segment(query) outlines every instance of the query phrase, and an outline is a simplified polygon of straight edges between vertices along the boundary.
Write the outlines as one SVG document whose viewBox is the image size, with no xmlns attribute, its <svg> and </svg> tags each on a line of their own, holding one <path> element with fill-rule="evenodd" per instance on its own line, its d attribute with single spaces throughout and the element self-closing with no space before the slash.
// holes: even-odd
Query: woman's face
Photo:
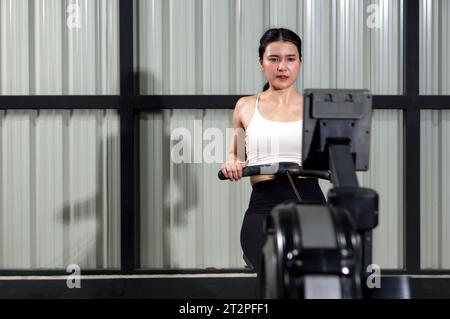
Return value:
<svg viewBox="0 0 450 319">
<path fill-rule="evenodd" d="M 271 43 L 267 46 L 263 56 L 263 60 L 261 62 L 261 68 L 272 87 L 276 89 L 285 89 L 293 85 L 297 78 L 301 65 L 298 49 L 293 43 L 285 41 L 277 41 Z"/>
</svg>

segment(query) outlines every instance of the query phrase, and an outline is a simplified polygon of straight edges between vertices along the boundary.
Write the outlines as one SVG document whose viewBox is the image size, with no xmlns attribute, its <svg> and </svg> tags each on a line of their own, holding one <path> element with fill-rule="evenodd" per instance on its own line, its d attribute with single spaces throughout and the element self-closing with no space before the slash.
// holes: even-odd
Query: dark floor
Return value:
<svg viewBox="0 0 450 319">
<path fill-rule="evenodd" d="M 91 278 L 82 276 L 81 287 L 69 289 L 65 278 L 54 279 L 34 277 L 30 279 L 21 279 L 16 278 L 7 280 L 0 278 L 0 298 L 62 298 L 66 299 L 75 298 L 119 298 L 123 299 L 134 298 L 154 298 L 189 299 L 195 298 L 204 299 L 251 299 L 259 297 L 256 278 L 248 275 L 241 276 L 215 277 L 169 276 L 141 276 L 125 278 L 116 276 L 110 278 L 106 276 Z M 413 276 L 406 279 L 409 284 L 411 298 L 450 298 L 450 276 Z M 382 276 L 380 289 L 375 288 L 371 290 L 371 297 L 376 298 L 398 298 L 406 295 L 399 283 L 399 276 Z"/>
</svg>

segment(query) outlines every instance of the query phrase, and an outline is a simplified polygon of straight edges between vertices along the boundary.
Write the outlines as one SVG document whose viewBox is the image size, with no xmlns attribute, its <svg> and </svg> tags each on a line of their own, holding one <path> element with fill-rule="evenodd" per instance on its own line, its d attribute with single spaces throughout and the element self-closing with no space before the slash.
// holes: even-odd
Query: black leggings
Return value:
<svg viewBox="0 0 450 319">
<path fill-rule="evenodd" d="M 270 213 L 273 207 L 284 202 L 299 202 L 286 175 L 271 180 L 263 181 L 254 184 L 248 208 L 245 214 L 241 230 L 240 239 L 245 261 L 259 274 L 261 269 L 262 249 L 266 239 L 266 235 L 264 230 L 266 218 Z M 326 202 L 325 198 L 316 179 L 291 177 L 303 202 L 317 203 L 322 204 Z"/>
</svg>

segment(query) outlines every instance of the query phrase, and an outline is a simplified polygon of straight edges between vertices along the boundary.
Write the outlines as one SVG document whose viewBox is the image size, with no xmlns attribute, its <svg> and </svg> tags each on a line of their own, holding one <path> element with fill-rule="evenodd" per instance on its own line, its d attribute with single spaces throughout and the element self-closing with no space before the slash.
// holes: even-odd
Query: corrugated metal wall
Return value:
<svg viewBox="0 0 450 319">
<path fill-rule="evenodd" d="M 259 91 L 264 82 L 258 63 L 257 50 L 259 37 L 268 26 L 287 26 L 303 36 L 304 58 L 298 89 L 308 87 L 369 88 L 376 94 L 402 94 L 402 1 L 299 0 L 277 1 L 273 0 L 215 1 L 148 0 L 137 1 L 139 22 L 138 66 L 142 94 L 253 94 Z M 119 170 L 118 117 L 114 111 L 1 111 L 1 159 L 0 182 L 1 268 L 61 267 L 75 259 L 86 267 L 117 267 L 119 262 Z M 174 110 L 141 115 L 141 204 L 142 267 L 233 267 L 242 265 L 239 241 L 239 228 L 250 190 L 250 185 L 221 183 L 214 178 L 219 164 L 170 164 L 170 131 L 177 126 L 192 127 L 194 119 L 201 120 L 203 127 L 219 127 L 225 138 L 231 111 L 190 111 Z M 0 0 L 0 95 L 63 94 L 117 94 L 119 90 L 118 69 L 118 0 L 59 0 Z M 403 227 L 402 214 L 402 118 L 401 111 L 375 111 L 372 144 L 371 171 L 359 177 L 362 184 L 375 188 L 381 197 L 380 226 L 375 233 L 374 259 L 383 267 L 401 267 Z M 421 115 L 421 168 L 422 266 L 427 268 L 448 267 L 446 219 L 447 215 L 445 179 L 448 174 L 444 165 L 448 159 L 445 142 L 448 120 L 446 111 L 423 111 Z M 449 94 L 449 5 L 449 1 L 421 0 L 421 94 Z M 72 18 L 77 7 L 81 15 L 78 26 Z M 393 162 L 397 167 L 388 174 Z M 369 27 L 368 20 L 376 24 Z"/>
<path fill-rule="evenodd" d="M 0 268 L 64 268 L 73 262 L 84 268 L 111 268 L 120 266 L 120 207 L 119 122 L 117 111 L 87 110 L 70 110 L 12 111 L 0 111 Z M 44 0 L 0 0 L 0 95 L 68 94 L 115 94 L 119 93 L 118 68 L 118 0 L 78 1 Z M 78 21 L 73 15 L 78 13 Z"/>
<path fill-rule="evenodd" d="M 303 37 L 304 57 L 298 88 L 369 88 L 376 94 L 402 94 L 402 22 L 402 1 L 296 0 L 195 1 L 169 0 L 142 0 L 138 2 L 138 64 L 141 94 L 255 94 L 261 90 L 264 80 L 258 64 L 258 51 L 259 39 L 265 30 L 271 26 L 290 27 Z M 248 202 L 250 190 L 249 181 L 232 184 L 218 181 L 215 176 L 220 165 L 207 163 L 187 164 L 174 164 L 168 160 L 170 149 L 170 128 L 184 127 L 194 136 L 194 120 L 202 121 L 203 130 L 210 126 L 217 127 L 225 139 L 227 127 L 231 127 L 231 111 L 176 111 L 153 113 L 140 116 L 141 156 L 141 261 L 143 267 L 242 267 L 239 239 L 240 224 Z M 360 176 L 361 183 L 376 189 L 381 195 L 380 225 L 375 233 L 374 260 L 383 267 L 398 268 L 402 266 L 403 226 L 402 111 L 379 111 L 375 112 L 372 140 L 371 171 Z M 196 148 L 203 143 L 194 141 Z M 375 5 L 367 12 L 369 4 Z"/>
<path fill-rule="evenodd" d="M 304 62 L 298 83 L 299 90 L 305 87 L 340 88 L 370 88 L 374 94 L 402 94 L 403 0 L 358 1 L 346 0 L 234 0 L 139 0 L 137 14 L 139 33 L 138 58 L 141 92 L 147 94 L 253 94 L 262 88 L 264 80 L 258 61 L 258 51 L 259 39 L 265 30 L 272 26 L 291 28 L 301 35 L 304 47 L 303 58 Z"/>
<path fill-rule="evenodd" d="M 450 194 L 450 169 L 448 165 L 450 157 L 450 111 L 446 110 L 442 111 L 426 110 L 421 111 L 421 186 L 421 266 L 424 268 L 433 268 L 435 269 L 450 268 L 450 200 L 448 195 Z"/>
<path fill-rule="evenodd" d="M 71 111 L 44 110 L 40 111 L 0 111 L 0 268 L 64 268 L 68 265 L 74 263 L 84 268 L 98 268 L 119 267 L 120 257 L 120 236 L 119 123 L 116 111 L 76 110 Z"/>
<path fill-rule="evenodd" d="M 5 95 L 61 94 L 119 94 L 118 72 L 119 68 L 118 31 L 118 0 L 100 0 L 96 1 L 82 0 L 37 0 L 33 1 L 23 0 L 0 0 L 0 48 L 0 94 Z"/>
<path fill-rule="evenodd" d="M 450 268 L 450 202 L 448 196 L 450 189 L 449 181 L 450 177 L 450 170 L 447 165 L 450 160 L 450 110 L 421 110 L 421 138 L 420 142 L 421 152 L 421 252 L 421 264 L 422 268 L 435 269 Z M 450 31 L 450 0 L 421 0 L 421 12 L 420 39 L 422 44 L 420 48 L 420 94 L 439 95 L 450 95 L 450 40 L 448 35 Z"/>
<path fill-rule="evenodd" d="M 421 0 L 420 15 L 420 41 L 422 45 L 420 47 L 420 94 L 429 95 L 446 95 L 450 94 L 450 76 L 449 72 L 450 68 L 450 62 L 448 58 L 450 53 L 450 40 L 448 36 L 450 29 L 450 2 L 447 0 Z"/>
<path fill-rule="evenodd" d="M 375 110 L 372 125 L 372 129 L 369 171 L 362 173 L 358 173 L 358 178 L 360 182 L 361 186 L 369 187 L 375 189 L 379 195 L 379 225 L 373 233 L 373 261 L 383 268 L 399 268 L 403 267 L 404 224 L 403 219 L 404 208 L 403 201 L 403 179 L 404 175 L 403 168 L 403 113 L 399 110 Z"/>
</svg>

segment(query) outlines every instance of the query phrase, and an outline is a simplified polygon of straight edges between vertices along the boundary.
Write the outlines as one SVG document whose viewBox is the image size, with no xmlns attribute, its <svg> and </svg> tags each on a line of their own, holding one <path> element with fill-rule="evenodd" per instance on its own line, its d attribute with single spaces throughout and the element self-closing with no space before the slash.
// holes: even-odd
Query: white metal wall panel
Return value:
<svg viewBox="0 0 450 319">
<path fill-rule="evenodd" d="M 238 38 L 238 44 L 237 49 L 239 58 L 237 62 L 238 68 L 238 80 L 237 78 L 238 87 L 236 87 L 237 94 L 253 94 L 262 90 L 265 82 L 262 72 L 260 68 L 258 50 L 259 44 L 259 40 L 266 28 L 268 22 L 267 5 L 267 1 L 253 0 L 241 0 L 237 1 L 238 9 L 237 22 L 238 28 L 234 37 Z M 224 30 L 223 32 L 228 32 Z M 229 93 L 234 93 L 230 91 Z"/>
<path fill-rule="evenodd" d="M 448 181 L 450 174 L 447 163 L 450 157 L 450 146 L 449 142 L 450 132 L 450 112 L 446 110 L 421 110 L 421 137 L 420 141 L 421 163 L 421 267 L 427 269 L 450 269 L 450 255 L 449 251 L 450 235 L 450 209 L 448 195 L 450 191 Z M 450 31 L 450 2 L 446 0 L 421 0 L 420 21 L 420 93 L 431 95 L 450 95 L 450 64 L 448 60 L 450 53 L 450 41 L 448 35 Z"/>
<path fill-rule="evenodd" d="M 2 238 L 1 242 L 2 250 L 2 265 L 12 268 L 31 267 L 31 256 L 30 252 L 32 243 L 30 238 L 31 210 L 31 190 L 29 186 L 30 182 L 30 162 L 29 162 L 31 146 L 30 117 L 23 111 L 11 111 L 11 115 L 15 120 L 10 122 L 2 117 L 1 127 L 2 159 L 2 196 L 1 200 L 2 218 Z M 2 111 L 2 115 L 6 112 Z"/>
<path fill-rule="evenodd" d="M 402 67 L 403 47 L 402 28 L 403 0 L 373 0 L 356 1 L 348 0 L 331 1 L 327 0 L 218 0 L 214 1 L 206 0 L 189 1 L 175 0 L 138 0 L 139 56 L 138 67 L 140 74 L 141 92 L 148 94 L 253 94 L 261 90 L 264 80 L 258 61 L 259 40 L 265 30 L 271 27 L 286 27 L 298 32 L 303 40 L 304 61 L 298 84 L 299 89 L 314 87 L 341 88 L 369 88 L 376 94 L 402 94 Z M 367 21 L 376 21 L 375 26 Z"/>
<path fill-rule="evenodd" d="M 118 12 L 119 0 L 100 0 L 96 1 L 82 0 L 0 0 L 0 94 L 5 95 L 62 94 L 119 94 L 119 61 L 118 30 L 119 25 Z"/>
<path fill-rule="evenodd" d="M 63 1 L 57 0 L 39 0 L 37 1 L 28 1 L 30 13 L 31 37 L 33 45 L 30 50 L 32 58 L 29 70 L 30 74 L 30 85 L 35 87 L 30 89 L 30 93 L 35 92 L 38 94 L 61 94 L 63 91 L 63 49 L 61 44 L 63 31 L 66 26 L 61 16 L 63 8 Z"/>
<path fill-rule="evenodd" d="M 230 41 L 235 40 L 229 35 L 233 33 L 235 27 L 230 19 L 233 2 L 215 1 L 207 1 L 203 3 L 202 13 L 204 25 L 198 24 L 199 31 L 196 35 L 202 35 L 201 40 L 203 38 L 202 49 L 195 58 L 195 65 L 200 67 L 199 70 L 203 72 L 199 75 L 203 78 L 200 81 L 204 89 L 204 94 L 222 94 L 230 91 L 230 85 L 233 78 L 232 74 L 235 70 L 232 66 L 235 64 L 229 59 L 233 57 L 232 52 L 232 46 Z M 224 30 L 230 30 L 226 33 L 223 33 Z"/>
<path fill-rule="evenodd" d="M 450 154 L 450 111 L 446 110 L 423 110 L 421 113 L 421 138 L 420 142 L 421 148 L 421 251 L 421 267 L 428 269 L 450 269 L 450 202 L 448 194 L 450 194 L 450 185 L 449 181 L 450 171 L 448 164 Z"/>
<path fill-rule="evenodd" d="M 0 3 L 0 62 L 0 94 L 8 94 L 13 95 L 24 94 L 28 94 L 29 90 L 29 41 L 28 0 L 2 0 Z"/>
<path fill-rule="evenodd" d="M 143 265 L 148 265 L 154 267 L 170 267 L 170 258 L 166 255 L 171 252 L 169 251 L 170 237 L 166 235 L 167 223 L 170 219 L 170 215 L 168 192 L 169 182 L 169 151 L 163 145 L 170 145 L 170 133 L 166 125 L 165 117 L 169 115 L 169 111 L 164 112 L 142 113 L 139 120 L 140 138 L 140 185 L 141 198 L 140 203 L 141 260 Z"/>
<path fill-rule="evenodd" d="M 335 65 L 334 59 L 336 55 L 334 35 L 330 32 L 335 18 L 335 4 L 327 0 L 309 1 L 299 2 L 299 7 L 302 11 L 301 19 L 299 19 L 299 33 L 303 42 L 303 62 L 300 77 L 305 85 L 304 88 L 329 88 L 336 87 L 336 83 L 335 78 L 336 70 L 330 66 Z"/>
<path fill-rule="evenodd" d="M 56 268 L 65 268 L 73 262 L 83 268 L 115 268 L 120 266 L 120 205 L 119 124 L 117 111 L 77 110 L 72 111 L 44 110 L 42 111 L 1 111 L 0 116 L 0 226 L 0 268 L 21 268 L 25 269 Z"/>
<path fill-rule="evenodd" d="M 448 36 L 450 29 L 450 2 L 447 0 L 421 0 L 420 17 L 420 94 L 437 95 L 446 95 L 450 94 L 450 63 L 447 59 L 450 54 L 450 40 Z"/>
<path fill-rule="evenodd" d="M 364 48 L 362 56 L 366 57 L 364 58 L 362 65 L 364 73 L 362 78 L 364 87 L 371 89 L 374 94 L 403 94 L 403 88 L 403 0 L 396 1 L 384 0 L 370 1 L 372 0 L 365 0 L 362 10 L 366 12 L 364 16 Z"/>
<path fill-rule="evenodd" d="M 61 225 L 63 220 L 64 194 L 62 185 L 64 185 L 63 154 L 63 136 L 61 133 L 63 130 L 63 115 L 60 111 L 39 111 L 39 121 L 36 121 L 38 115 L 37 112 L 33 112 L 35 123 L 34 129 L 36 138 L 35 157 L 36 172 L 34 178 L 33 173 L 29 178 L 34 180 L 30 185 L 32 189 L 35 189 L 36 197 L 36 208 L 31 210 L 31 214 L 36 213 L 36 225 L 35 229 L 36 233 L 36 265 L 33 267 L 64 267 L 64 262 L 63 253 L 64 249 L 63 244 L 63 237 L 64 233 Z"/>
</svg>

